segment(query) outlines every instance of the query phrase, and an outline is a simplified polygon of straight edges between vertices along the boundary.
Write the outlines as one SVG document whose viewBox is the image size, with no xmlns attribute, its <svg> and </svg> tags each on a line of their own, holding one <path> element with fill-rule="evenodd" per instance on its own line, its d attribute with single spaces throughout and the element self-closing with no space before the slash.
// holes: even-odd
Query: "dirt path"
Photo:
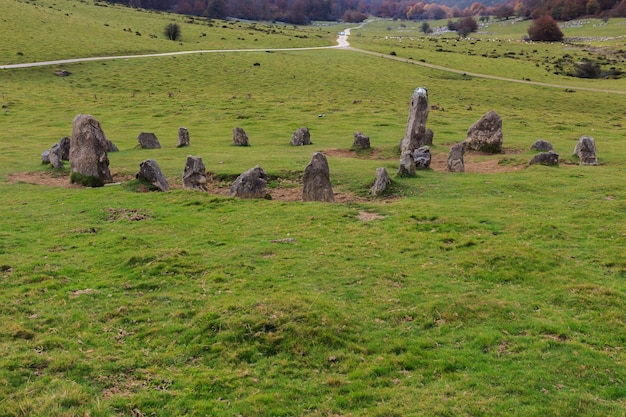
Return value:
<svg viewBox="0 0 626 417">
<path fill-rule="evenodd" d="M 74 63 L 120 59 L 132 59 L 208 53 L 230 53 L 280 51 L 300 51 L 334 49 L 340 49 L 365 54 L 372 55 L 401 62 L 425 67 L 437 70 L 460 74 L 472 77 L 488 79 L 554 88 L 613 94 L 626 94 L 626 91 L 580 87 L 557 84 L 537 82 L 469 72 L 399 57 L 351 47 L 348 41 L 351 29 L 356 29 L 361 28 L 369 22 L 367 20 L 356 27 L 346 29 L 338 35 L 337 41 L 337 45 L 318 47 L 292 48 L 283 48 L 237 49 L 215 50 L 199 50 L 137 55 L 111 56 L 80 58 L 39 62 L 4 65 L 0 65 L 0 69 L 6 70 L 44 66 L 60 65 Z"/>
</svg>

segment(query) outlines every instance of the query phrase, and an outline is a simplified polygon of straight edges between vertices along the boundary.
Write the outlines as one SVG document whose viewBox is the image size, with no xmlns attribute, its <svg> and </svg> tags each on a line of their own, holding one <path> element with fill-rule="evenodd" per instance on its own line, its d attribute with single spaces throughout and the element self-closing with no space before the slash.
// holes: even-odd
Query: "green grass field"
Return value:
<svg viewBox="0 0 626 417">
<path fill-rule="evenodd" d="M 443 71 L 354 51 L 332 50 L 219 53 L 67 64 L 70 77 L 55 77 L 56 66 L 0 70 L 0 336 L 0 416 L 626 416 L 626 292 L 626 191 L 623 184 L 626 164 L 624 94 L 515 83 Z M 184 23 L 186 18 L 81 2 L 1 2 L 0 18 L 26 28 L 20 33 L 3 24 L 0 64 L 77 57 L 90 41 L 89 56 L 182 50 L 332 45 L 341 25 L 281 28 L 289 34 L 247 35 L 251 22 Z M 422 44 L 426 62 L 479 73 L 591 89 L 626 91 L 625 80 L 574 80 L 539 69 L 525 59 L 485 58 L 482 53 L 549 49 L 550 57 L 570 53 L 573 45 L 521 45 L 525 22 L 480 34 L 481 41 L 458 40 L 456 48 L 474 48 L 477 56 L 435 51 L 445 40 L 432 41 L 417 32 L 418 24 L 387 21 L 367 24 L 349 37 L 353 47 L 418 61 L 415 49 Z M 446 155 L 451 144 L 464 140 L 467 128 L 491 108 L 503 116 L 505 155 L 467 155 L 478 169 L 458 175 L 430 169 L 412 178 L 397 178 L 398 144 L 404 133 L 411 94 L 417 86 L 428 86 L 432 109 L 427 124 L 435 133 L 433 154 Z M 109 153 L 111 172 L 122 178 L 133 177 L 143 159 L 155 158 L 174 187 L 171 193 L 137 192 L 134 181 L 95 189 L 69 187 L 69 168 L 57 172 L 40 163 L 40 153 L 71 132 L 72 118 L 81 112 L 94 115 L 121 152 Z M 299 176 L 315 151 L 327 152 L 334 190 L 344 197 L 340 203 L 328 204 L 273 200 L 242 200 L 179 188 L 186 155 L 201 156 L 207 168 L 226 188 L 235 176 L 259 163 L 272 177 L 271 187 L 297 189 Z M 526 166 L 533 154 L 529 147 L 538 138 L 549 139 L 561 157 L 560 167 Z M 595 137 L 600 166 L 580 167 L 571 151 L 583 134 Z M 392 191 L 382 199 L 367 196 L 376 168 L 385 166 L 393 178 Z M 38 40 L 36 21 L 77 20 L 72 27 L 54 23 L 45 33 L 50 40 L 68 39 L 57 50 Z M 623 19 L 598 28 L 598 37 L 620 37 L 610 47 L 618 56 L 623 48 Z M 183 44 L 162 40 L 161 28 L 172 20 L 183 22 Z M 142 131 L 155 131 L 163 149 L 138 150 L 136 137 Z M 310 127 L 313 146 L 291 148 L 290 136 L 301 125 Z M 373 152 L 348 153 L 356 130 L 371 137 Z M 232 128 L 242 126 L 250 137 L 251 147 L 232 147 Z M 176 149 L 177 127 L 188 127 L 192 146 Z M 408 29 L 414 38 L 409 49 L 387 41 Z M 581 35 L 566 36 L 595 37 L 595 28 L 588 24 Z M 73 30 L 94 34 L 80 41 Z M 125 26 L 141 32 L 141 37 L 122 30 Z M 378 215 L 364 222 L 361 213 Z"/>
</svg>

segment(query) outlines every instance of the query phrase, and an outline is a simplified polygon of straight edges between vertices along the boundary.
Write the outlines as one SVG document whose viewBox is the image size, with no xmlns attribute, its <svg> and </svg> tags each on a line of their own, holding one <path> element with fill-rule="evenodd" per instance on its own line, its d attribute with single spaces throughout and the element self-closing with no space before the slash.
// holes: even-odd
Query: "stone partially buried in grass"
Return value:
<svg viewBox="0 0 626 417">
<path fill-rule="evenodd" d="M 385 192 L 387 188 L 391 183 L 391 180 L 385 167 L 381 167 L 376 169 L 376 178 L 373 185 L 370 189 L 371 195 L 377 196 Z"/>
<path fill-rule="evenodd" d="M 207 185 L 206 169 L 201 157 L 187 156 L 186 163 L 183 174 L 183 186 L 185 189 L 207 191 Z"/>
<path fill-rule="evenodd" d="M 312 143 L 310 139 L 310 130 L 306 127 L 301 127 L 294 132 L 292 136 L 291 143 L 292 146 L 298 146 L 311 145 Z"/>
<path fill-rule="evenodd" d="M 490 153 L 501 153 L 502 151 L 503 138 L 502 125 L 502 119 L 495 111 L 491 110 L 469 128 L 466 137 L 467 149 L 472 150 Z"/>
<path fill-rule="evenodd" d="M 112 178 L 109 168 L 109 159 L 108 159 L 106 138 L 99 122 L 90 115 L 78 114 L 73 121 L 72 138 L 70 142 L 70 150 L 69 155 L 71 171 L 77 175 L 71 176 L 71 181 L 74 183 L 76 179 L 87 179 L 87 181 L 78 181 L 84 185 L 90 186 L 101 185 L 112 182 Z"/>
<path fill-rule="evenodd" d="M 189 146 L 190 144 L 190 138 L 188 130 L 184 127 L 179 127 L 178 130 L 178 134 L 177 147 L 182 147 Z"/>
<path fill-rule="evenodd" d="M 242 198 L 265 198 L 267 194 L 266 191 L 266 187 L 268 179 L 267 175 L 263 169 L 258 165 L 240 174 L 231 187 L 228 195 L 230 196 Z"/>
<path fill-rule="evenodd" d="M 147 159 L 140 164 L 140 171 L 136 174 L 136 178 L 149 182 L 151 184 L 157 189 L 161 191 L 170 191 L 169 185 L 157 162 L 153 159 Z"/>
<path fill-rule="evenodd" d="M 236 146 L 250 146 L 249 139 L 247 134 L 243 128 L 239 127 L 235 127 L 234 129 L 233 127 L 233 145 Z"/>
<path fill-rule="evenodd" d="M 466 142 L 460 142 L 450 148 L 450 152 L 447 161 L 447 170 L 450 172 L 464 172 L 464 155 L 466 147 Z"/>
<path fill-rule="evenodd" d="M 161 147 L 157 137 L 154 133 L 150 132 L 141 132 L 138 136 L 138 141 L 141 148 L 148 149 L 160 149 Z"/>
<path fill-rule="evenodd" d="M 555 151 L 551 150 L 548 152 L 541 152 L 536 155 L 529 161 L 529 165 L 541 164 L 542 165 L 555 166 L 559 164 L 559 155 Z"/>
</svg>

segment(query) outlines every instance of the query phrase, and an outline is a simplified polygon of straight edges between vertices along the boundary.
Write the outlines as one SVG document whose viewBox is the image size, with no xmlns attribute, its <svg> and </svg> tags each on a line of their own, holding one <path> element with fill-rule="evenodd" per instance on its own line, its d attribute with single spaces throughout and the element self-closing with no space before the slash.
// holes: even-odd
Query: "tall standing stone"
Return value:
<svg viewBox="0 0 626 417">
<path fill-rule="evenodd" d="M 291 143 L 292 146 L 298 146 L 311 145 L 310 132 L 307 127 L 301 127 L 294 132 L 292 136 Z"/>
<path fill-rule="evenodd" d="M 502 125 L 502 119 L 495 111 L 491 110 L 469 128 L 466 137 L 467 149 L 472 150 L 490 153 L 501 153 L 502 151 L 503 138 Z"/>
<path fill-rule="evenodd" d="M 161 147 L 157 137 L 154 133 L 150 132 L 141 132 L 138 136 L 138 141 L 141 148 L 148 149 L 160 149 Z"/>
<path fill-rule="evenodd" d="M 313 153 L 313 155 L 311 160 L 304 170 L 303 177 L 303 201 L 311 201 L 334 202 L 334 196 L 330 180 L 330 175 L 329 166 L 325 155 L 319 152 Z"/>
<path fill-rule="evenodd" d="M 460 142 L 450 148 L 449 156 L 447 162 L 447 170 L 450 172 L 464 172 L 464 155 L 466 146 L 466 142 Z"/>
<path fill-rule="evenodd" d="M 400 166 L 398 172 L 398 176 L 415 176 L 417 151 L 424 146 L 432 145 L 433 137 L 433 132 L 425 126 L 429 113 L 428 92 L 425 87 L 418 87 L 413 91 L 405 135 L 401 141 L 400 146 L 401 151 Z"/>
<path fill-rule="evenodd" d="M 266 191 L 266 187 L 268 179 L 267 175 L 263 169 L 258 165 L 241 174 L 233 183 L 229 191 L 229 196 L 232 196 L 242 198 L 265 198 L 267 194 Z"/>
<path fill-rule="evenodd" d="M 419 87 L 414 90 L 412 97 L 407 125 L 406 132 L 401 144 L 401 151 L 412 151 L 426 145 L 432 145 L 433 134 L 431 130 L 426 128 L 426 123 L 429 113 L 428 90 L 424 87 Z"/>
<path fill-rule="evenodd" d="M 106 140 L 104 133 L 99 122 L 90 115 L 78 114 L 73 121 L 72 136 L 69 155 L 71 171 L 79 174 L 85 177 L 95 177 L 102 183 L 107 183 L 112 182 L 112 178 L 109 168 L 109 163 Z"/>
<path fill-rule="evenodd" d="M 183 181 L 183 185 L 184 189 L 207 191 L 207 185 L 206 169 L 201 157 L 187 156 L 186 163 L 182 177 Z"/>
<path fill-rule="evenodd" d="M 248 136 L 244 129 L 239 127 L 235 127 L 234 129 L 233 127 L 233 145 L 236 146 L 250 146 Z"/>
<path fill-rule="evenodd" d="M 178 130 L 178 134 L 177 147 L 182 147 L 189 146 L 190 144 L 190 138 L 188 130 L 184 127 L 179 127 Z"/>
<path fill-rule="evenodd" d="M 150 183 L 159 190 L 164 191 L 170 191 L 169 185 L 157 162 L 153 159 L 147 159 L 140 164 L 140 171 L 136 174 L 136 178 L 144 180 Z"/>
<path fill-rule="evenodd" d="M 580 138 L 575 147 L 574 152 L 579 158 L 579 165 L 598 165 L 596 154 L 596 150 L 595 141 L 593 137 L 587 136 L 585 135 Z"/>
</svg>

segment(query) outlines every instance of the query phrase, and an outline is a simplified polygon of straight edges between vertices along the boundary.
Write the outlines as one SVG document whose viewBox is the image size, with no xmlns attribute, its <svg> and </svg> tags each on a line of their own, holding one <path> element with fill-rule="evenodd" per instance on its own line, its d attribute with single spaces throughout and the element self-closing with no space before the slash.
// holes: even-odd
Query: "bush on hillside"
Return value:
<svg viewBox="0 0 626 417">
<path fill-rule="evenodd" d="M 181 30 L 179 25 L 175 23 L 170 23 L 165 26 L 164 31 L 164 35 L 165 35 L 167 39 L 175 41 L 179 39 L 181 36 Z"/>
<path fill-rule="evenodd" d="M 529 39 L 533 41 L 543 41 L 548 42 L 561 41 L 564 36 L 557 23 L 551 16 L 545 15 L 534 20 L 528 30 Z"/>
<path fill-rule="evenodd" d="M 462 18 L 457 21 L 455 27 L 457 32 L 460 37 L 467 37 L 471 33 L 478 31 L 478 23 L 473 16 L 468 16 Z"/>
</svg>

